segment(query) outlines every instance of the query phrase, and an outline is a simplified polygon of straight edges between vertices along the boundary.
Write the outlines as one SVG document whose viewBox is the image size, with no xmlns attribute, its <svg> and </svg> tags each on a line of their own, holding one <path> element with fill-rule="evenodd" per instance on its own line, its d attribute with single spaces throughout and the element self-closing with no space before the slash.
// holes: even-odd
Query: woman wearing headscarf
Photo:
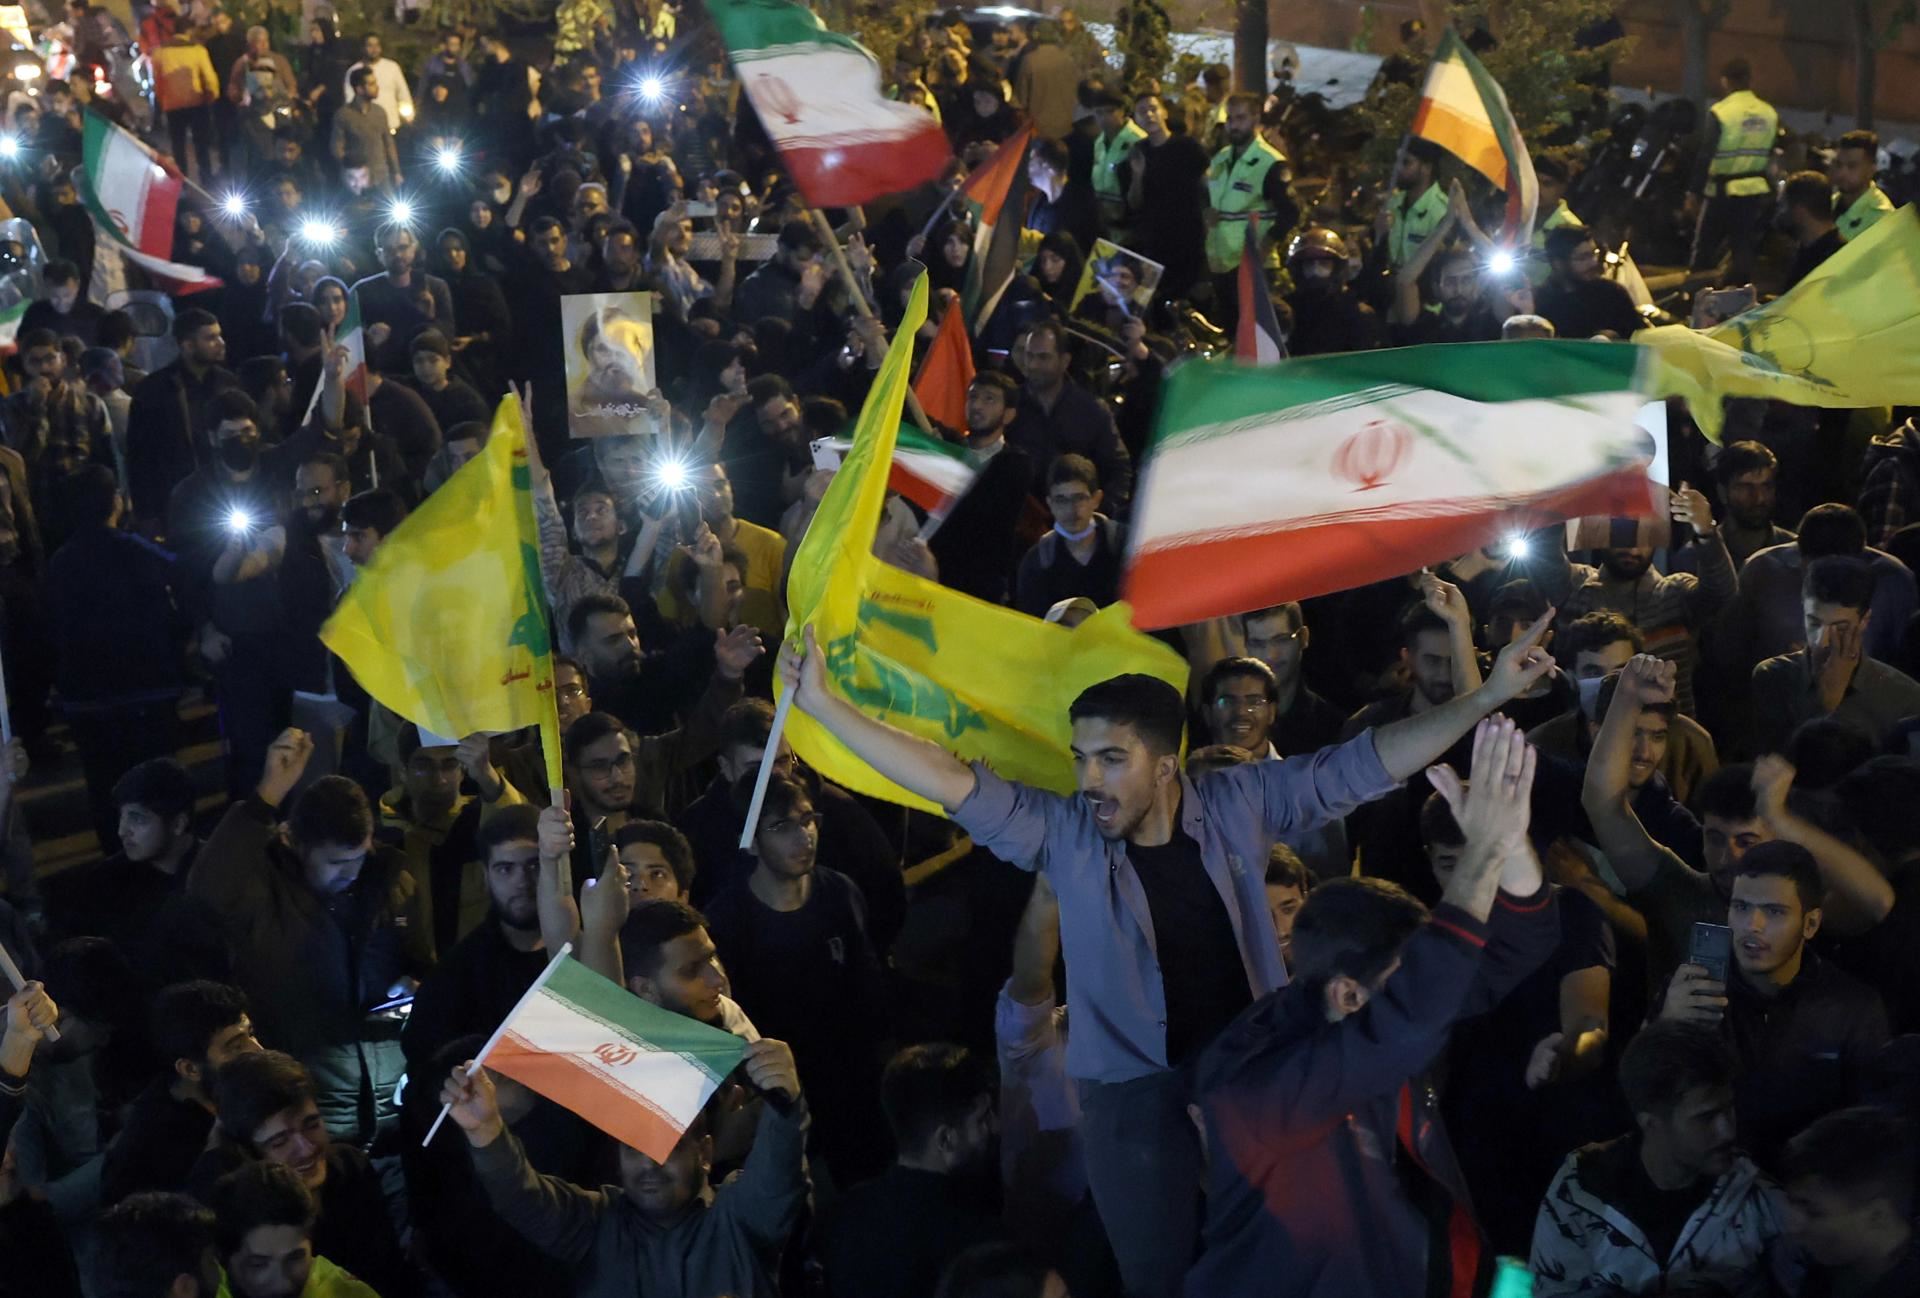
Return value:
<svg viewBox="0 0 1920 1298">
<path fill-rule="evenodd" d="M 512 327 L 508 306 L 497 279 L 476 264 L 470 239 L 457 228 L 448 227 L 437 235 L 433 251 L 434 271 L 448 284 L 453 304 L 452 343 L 458 365 L 479 380 L 491 380 L 497 372 L 498 359 L 511 343 Z"/>
</svg>

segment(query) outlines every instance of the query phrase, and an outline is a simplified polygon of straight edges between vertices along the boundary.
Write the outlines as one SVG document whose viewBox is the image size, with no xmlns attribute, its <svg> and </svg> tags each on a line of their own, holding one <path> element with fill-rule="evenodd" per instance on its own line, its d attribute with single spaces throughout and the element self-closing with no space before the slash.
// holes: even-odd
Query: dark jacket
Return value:
<svg viewBox="0 0 1920 1298">
<path fill-rule="evenodd" d="M 990 1194 L 991 1184 L 964 1174 L 945 1174 L 894 1165 L 877 1178 L 852 1188 L 837 1200 L 821 1224 L 817 1249 L 825 1270 L 830 1298 L 898 1298 L 933 1294 L 945 1267 L 958 1255 L 973 1246 L 1005 1237 Z"/>
<path fill-rule="evenodd" d="M 184 687 L 178 648 L 184 639 L 186 624 L 171 595 L 175 563 L 173 554 L 136 535 L 96 524 L 77 529 L 49 561 L 46 594 L 51 634 L 57 658 L 57 683 L 64 706 L 103 708 L 143 704 L 177 696 Z"/>
<path fill-rule="evenodd" d="M 1185 1282 L 1189 1298 L 1258 1293 L 1274 1298 L 1333 1298 L 1431 1293 L 1424 1259 L 1443 1265 L 1459 1257 L 1448 1245 L 1449 1219 L 1469 1202 L 1427 1074 L 1458 1019 L 1490 1006 L 1548 957 L 1560 935 L 1553 893 L 1544 888 L 1532 898 L 1498 897 L 1489 924 L 1445 903 L 1402 945 L 1401 963 L 1360 1012 L 1329 1024 L 1319 982 L 1293 985 L 1262 998 L 1225 1029 L 1198 1061 L 1195 1079 L 1212 1156 L 1203 1255 Z M 1476 1269 L 1489 1271 L 1492 1259 L 1476 1248 Z"/>
<path fill-rule="evenodd" d="M 1083 596 L 1102 607 L 1117 600 L 1124 553 L 1124 534 L 1121 525 L 1103 515 L 1096 515 L 1097 538 L 1095 548 L 1087 563 L 1079 563 L 1058 531 L 1049 531 L 1024 554 L 1017 569 L 1015 608 L 1032 616 L 1042 618 L 1053 605 L 1063 600 Z"/>
<path fill-rule="evenodd" d="M 136 514 L 143 519 L 162 516 L 174 487 L 191 474 L 201 458 L 198 439 L 207 426 L 206 412 L 214 396 L 239 386 L 237 377 L 223 366 L 214 366 L 197 382 L 178 359 L 147 376 L 132 389 L 126 452 L 128 489 Z"/>
<path fill-rule="evenodd" d="M 119 1134 L 105 1152 L 101 1172 L 101 1205 L 111 1206 L 133 1193 L 147 1191 L 181 1192 L 207 1144 L 215 1115 L 197 1102 L 180 1100 L 171 1095 L 172 1071 L 150 1082 L 132 1104 Z"/>
<path fill-rule="evenodd" d="M 508 945 L 497 920 L 491 917 L 448 949 L 433 972 L 420 985 L 402 1040 L 412 1077 L 426 1077 L 434 1054 L 452 1042 L 467 1035 L 488 1035 L 503 1021 L 548 962 L 546 951 L 521 952 Z"/>
<path fill-rule="evenodd" d="M 397 1022 L 369 1019 L 366 1013 L 401 975 L 424 977 L 431 966 L 428 920 L 398 854 L 383 846 L 373 849 L 356 883 L 335 898 L 321 898 L 306 885 L 298 857 L 276 837 L 274 811 L 251 796 L 230 808 L 194 862 L 188 878 L 189 893 L 205 902 L 218 917 L 234 955 L 235 980 L 249 995 L 261 1036 L 300 1059 L 313 1074 L 320 1110 L 330 1130 L 341 1140 L 371 1140 L 375 1121 L 395 1115 L 394 1089 L 404 1069 Z"/>
<path fill-rule="evenodd" d="M 1033 468 L 1032 495 L 1043 500 L 1047 490 L 1046 475 L 1055 457 L 1066 453 L 1080 454 L 1093 462 L 1099 473 L 1105 509 L 1115 516 L 1124 516 L 1130 496 L 1133 472 L 1130 456 L 1120 439 L 1111 412 L 1101 400 L 1069 378 L 1051 411 L 1044 409 L 1029 390 L 1023 390 L 1016 416 L 1006 434 L 1007 442 L 1027 452 Z"/>
<path fill-rule="evenodd" d="M 1018 529 L 1035 476 L 1034 461 L 1025 451 L 1009 442 L 987 462 L 927 544 L 938 562 L 940 584 L 991 603 L 1007 603 L 1018 554 Z"/>
</svg>

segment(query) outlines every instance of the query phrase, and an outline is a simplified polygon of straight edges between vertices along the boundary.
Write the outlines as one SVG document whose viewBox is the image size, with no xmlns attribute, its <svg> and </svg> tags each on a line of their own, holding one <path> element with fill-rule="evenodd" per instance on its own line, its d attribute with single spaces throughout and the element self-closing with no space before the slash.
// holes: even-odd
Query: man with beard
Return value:
<svg viewBox="0 0 1920 1298">
<path fill-rule="evenodd" d="M 1241 91 L 1225 100 L 1226 145 L 1211 158 L 1207 178 L 1210 205 L 1206 215 L 1206 249 L 1216 308 L 1223 316 L 1223 327 L 1231 330 L 1237 315 L 1238 294 L 1235 279 L 1243 254 L 1249 218 L 1256 220 L 1263 256 L 1274 240 L 1293 227 L 1300 213 L 1292 194 L 1290 169 L 1284 155 L 1258 133 L 1261 98 Z"/>
<path fill-rule="evenodd" d="M 245 996 L 236 988 L 208 980 L 167 986 L 156 999 L 151 1017 L 153 1042 L 168 1068 L 148 1085 L 130 1107 L 122 1129 L 104 1155 L 101 1171 L 101 1204 L 109 1206 L 140 1190 L 183 1190 L 200 1154 L 205 1150 L 215 1121 L 214 1082 L 216 1071 L 243 1054 L 263 1049 L 254 1034 Z"/>
<path fill-rule="evenodd" d="M 472 1162 L 496 1214 L 543 1251 L 579 1275 L 574 1293 L 602 1298 L 640 1293 L 691 1298 L 717 1294 L 770 1295 L 778 1291 L 765 1259 L 779 1255 L 800 1217 L 809 1189 L 804 1148 L 809 1117 L 791 1050 L 782 1042 L 765 1039 L 748 1044 L 742 1066 L 747 1080 L 768 1096 L 744 1170 L 716 1189 L 708 1183 L 714 1148 L 705 1114 L 695 1119 L 663 1162 L 622 1143 L 618 1148 L 619 1186 L 590 1191 L 533 1171 L 518 1138 L 505 1127 L 490 1075 L 468 1063 L 454 1070 L 440 1094 L 470 1146 Z"/>
<path fill-rule="evenodd" d="M 1395 327 L 1395 340 L 1402 345 L 1487 341 L 1500 339 L 1502 321 L 1479 305 L 1481 280 L 1476 253 L 1468 246 L 1458 245 L 1437 251 L 1416 284 L 1398 285 L 1399 299 L 1390 320 Z M 1423 289 L 1432 306 L 1422 306 Z M 1416 253 L 1415 264 L 1423 262 L 1424 257 Z"/>
<path fill-rule="evenodd" d="M 1191 1262 L 1199 1219 L 1200 1145 L 1190 1117 L 1186 1065 L 1237 1013 L 1287 980 L 1260 872 L 1234 863 L 1264 863 L 1279 836 L 1318 827 L 1392 791 L 1551 669 L 1543 619 L 1501 652 L 1485 685 L 1298 762 L 1246 762 L 1191 783 L 1179 770 L 1185 705 L 1175 687 L 1145 676 L 1120 676 L 1083 690 L 1070 709 L 1078 796 L 1068 797 L 1013 783 L 868 717 L 832 693 L 815 636 L 783 651 L 781 674 L 797 705 L 875 770 L 941 807 L 981 846 L 1022 869 L 1045 870 L 1059 898 L 1071 1004 L 1078 1006 L 1067 1069 L 1079 1084 L 1084 1111 L 1090 1184 L 1130 1293 L 1171 1294 Z"/>
<path fill-rule="evenodd" d="M 1779 462 L 1772 449 L 1756 441 L 1740 441 L 1724 446 L 1713 467 L 1722 521 L 1719 530 L 1736 573 L 1746 564 L 1748 558 L 1762 549 L 1795 541 L 1795 533 L 1774 523 L 1778 492 Z M 1693 543 L 1671 551 L 1671 568 L 1676 572 L 1700 572 L 1708 541 L 1698 538 Z"/>
<path fill-rule="evenodd" d="M 451 322 L 454 317 L 451 293 L 445 281 L 420 269 L 422 247 L 407 225 L 394 223 L 380 234 L 377 252 L 384 271 L 355 282 L 349 292 L 358 296 L 364 328 L 367 332 L 369 365 L 385 372 L 405 371 L 413 336 L 430 322 L 415 303 L 422 285 L 433 298 L 435 321 Z"/>
<path fill-rule="evenodd" d="M 1620 341 L 1646 325 L 1625 287 L 1602 276 L 1598 250 L 1591 231 L 1581 226 L 1563 226 L 1546 233 L 1545 249 L 1550 271 L 1548 280 L 1536 292 L 1536 313 L 1553 323 L 1560 338 L 1587 339 L 1603 334 Z"/>
<path fill-rule="evenodd" d="M 1187 628 L 1188 659 L 1198 683 L 1209 668 L 1226 658 L 1244 656 L 1264 664 L 1274 676 L 1274 715 L 1268 729 L 1268 741 L 1281 757 L 1300 756 L 1337 742 L 1347 716 L 1306 685 L 1303 675 L 1304 655 L 1312 640 L 1301 605 L 1295 602 L 1252 611 L 1240 617 L 1217 619 Z M 1204 695 L 1194 695 L 1203 709 L 1208 702 Z"/>
<path fill-rule="evenodd" d="M 1123 517 L 1131 496 L 1133 469 L 1127 448 L 1120 438 L 1110 409 L 1101 399 L 1069 377 L 1068 334 L 1063 322 L 1042 319 L 1028 328 L 1017 340 L 1012 357 L 1025 381 L 1018 394 L 1014 417 L 1002 430 L 1008 444 L 1026 451 L 1031 469 L 1029 491 L 1038 503 L 1045 504 L 1047 469 L 1059 455 L 1070 453 L 1083 455 L 1097 466 L 1106 507 L 1114 517 Z M 976 387 L 968 389 L 970 406 Z M 983 406 L 983 429 L 988 414 Z"/>
<path fill-rule="evenodd" d="M 942 584 L 992 603 L 1005 603 L 1019 548 L 1018 530 L 1035 477 L 1035 466 L 1026 449 L 1008 442 L 1007 433 L 1020 413 L 1020 386 L 1004 373 L 984 369 L 973 377 L 966 396 L 966 445 L 980 462 L 979 474 L 928 543 L 938 564 Z"/>
<path fill-rule="evenodd" d="M 1550 599 L 1564 591 L 1557 601 L 1559 621 L 1563 626 L 1587 613 L 1605 609 L 1623 614 L 1642 632 L 1647 652 L 1675 664 L 1678 670 L 1678 706 L 1688 715 L 1694 714 L 1693 675 L 1699 656 L 1697 638 L 1733 600 L 1738 588 L 1734 565 L 1705 494 L 1682 482 L 1671 498 L 1672 519 L 1691 527 L 1699 548 L 1698 572 L 1659 573 L 1651 567 L 1653 548 L 1647 544 L 1603 549 L 1598 567 L 1569 562 L 1557 572 L 1542 570 L 1537 583 Z"/>
<path fill-rule="evenodd" d="M 972 1246 L 1005 1237 L 995 1205 L 996 1133 L 993 1074 L 988 1063 L 958 1044 L 930 1043 L 905 1047 L 888 1063 L 881 1082 L 881 1105 L 897 1149 L 895 1162 L 885 1173 L 845 1192 L 822 1221 L 816 1246 L 832 1298 L 875 1298 L 932 1292 L 949 1261 Z"/>
<path fill-rule="evenodd" d="M 1335 230 L 1316 225 L 1296 236 L 1288 250 L 1288 266 L 1296 287 L 1286 300 L 1295 324 L 1287 339 L 1289 355 L 1304 356 L 1371 349 L 1382 345 L 1380 322 L 1372 307 L 1361 301 L 1349 284 L 1351 262 L 1347 243 Z"/>
<path fill-rule="evenodd" d="M 579 600 L 568 615 L 567 627 L 574 654 L 587 671 L 590 691 L 602 711 L 608 712 L 639 732 L 654 734 L 673 727 L 672 700 L 687 697 L 678 688 L 662 691 L 649 677 L 672 674 L 677 687 L 679 672 L 663 660 L 672 655 L 644 655 L 630 606 L 616 595 L 594 593 Z M 697 745 L 705 750 L 722 712 L 739 695 L 741 675 L 761 651 L 759 633 L 749 625 L 713 633 L 713 673 L 708 685 L 709 697 L 701 697 L 685 715 L 691 733 L 703 736 Z M 662 692 L 671 694 L 673 699 L 661 699 Z"/>
<path fill-rule="evenodd" d="M 1655 1022 L 1630 1041 L 1619 1065 L 1620 1084 L 1638 1129 L 1631 1134 L 1571 1153 L 1545 1194 L 1536 1222 L 1530 1264 L 1539 1298 L 1602 1292 L 1622 1294 L 1765 1292 L 1784 1234 L 1779 1191 L 1735 1145 L 1734 1059 L 1715 1032 L 1697 1026 Z"/>
<path fill-rule="evenodd" d="M 226 346 L 217 318 L 209 312 L 192 307 L 177 314 L 171 331 L 180 351 L 179 358 L 142 379 L 133 389 L 127 436 L 127 488 L 136 518 L 149 534 L 168 516 L 170 493 L 206 459 L 199 438 L 212 425 L 207 409 L 218 394 L 238 388 L 238 378 L 224 366 Z"/>
<path fill-rule="evenodd" d="M 475 845 L 484 874 L 489 908 L 486 920 L 446 950 L 432 974 L 419 986 L 402 1040 L 411 1076 L 425 1078 L 430 1060 L 447 1044 L 466 1035 L 492 1033 L 547 964 L 537 912 L 536 887 L 539 869 L 538 810 L 527 805 L 504 807 L 479 830 Z"/>
</svg>

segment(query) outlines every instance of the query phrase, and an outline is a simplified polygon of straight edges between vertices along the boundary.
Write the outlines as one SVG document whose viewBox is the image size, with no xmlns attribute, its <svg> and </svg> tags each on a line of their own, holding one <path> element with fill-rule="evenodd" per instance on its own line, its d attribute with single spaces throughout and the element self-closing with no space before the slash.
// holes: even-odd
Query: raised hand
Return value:
<svg viewBox="0 0 1920 1298">
<path fill-rule="evenodd" d="M 1552 656 L 1544 647 L 1542 642 L 1557 611 L 1550 607 L 1526 631 L 1499 652 L 1486 685 L 1492 697 L 1502 703 L 1523 695 L 1544 677 L 1559 671 Z"/>
<path fill-rule="evenodd" d="M 1674 663 L 1648 654 L 1638 654 L 1633 656 L 1622 670 L 1616 689 L 1616 698 L 1625 698 L 1639 706 L 1667 704 L 1674 700 L 1677 681 L 1677 668 Z"/>
<path fill-rule="evenodd" d="M 803 628 L 801 645 L 796 645 L 790 640 L 784 643 L 780 651 L 779 670 L 785 689 L 793 694 L 795 705 L 805 712 L 814 714 L 818 706 L 830 699 L 824 668 L 824 656 L 817 644 L 812 625 Z"/>
<path fill-rule="evenodd" d="M 278 808 L 302 776 L 314 752 L 315 744 L 310 734 L 298 728 L 287 728 L 270 745 L 256 793 L 269 807 Z"/>
<path fill-rule="evenodd" d="M 1669 985 L 1658 1017 L 1664 1020 L 1712 1026 L 1718 1024 L 1724 1015 L 1727 1004 L 1725 984 L 1712 978 L 1704 967 L 1686 963 L 1679 967 Z"/>
<path fill-rule="evenodd" d="M 609 845 L 601 875 L 587 881 L 580 899 L 583 934 L 616 934 L 629 916 L 630 902 L 627 867 L 620 861 L 617 850 Z"/>
<path fill-rule="evenodd" d="M 1776 823 L 1787 814 L 1787 798 L 1797 773 L 1795 768 L 1787 758 L 1777 754 L 1766 754 L 1755 761 L 1750 782 L 1755 798 L 1756 813 L 1759 819 L 1770 824 Z"/>
<path fill-rule="evenodd" d="M 1536 763 L 1535 751 L 1511 719 L 1498 715 L 1479 722 L 1473 740 L 1470 784 L 1463 789 L 1459 776 L 1446 764 L 1429 767 L 1428 778 L 1447 803 L 1467 841 L 1467 859 L 1486 857 L 1485 869 L 1496 869 L 1508 852 L 1523 847 L 1530 818 L 1530 795 Z"/>
<path fill-rule="evenodd" d="M 1463 627 L 1470 625 L 1471 613 L 1465 597 L 1459 588 L 1447 582 L 1429 570 L 1423 569 L 1418 580 L 1418 585 L 1425 607 L 1448 622 L 1450 626 Z"/>
<path fill-rule="evenodd" d="M 500 1113 L 494 1085 L 487 1072 L 468 1061 L 457 1068 L 443 1085 L 440 1098 L 450 1109 L 450 1115 L 465 1134 L 470 1144 L 476 1148 L 490 1145 L 504 1133 L 505 1125 Z"/>
<path fill-rule="evenodd" d="M 563 794 L 563 805 L 545 807 L 539 813 L 536 832 L 540 859 L 543 865 L 569 860 L 574 848 L 574 833 L 570 812 L 564 803 L 569 795 Z"/>
<path fill-rule="evenodd" d="M 750 625 L 743 625 L 717 633 L 715 651 L 716 668 L 722 678 L 731 681 L 738 681 L 753 662 L 761 656 L 764 650 L 758 630 Z"/>
<path fill-rule="evenodd" d="M 477 732 L 461 739 L 456 751 L 457 760 L 468 777 L 473 780 L 485 800 L 493 801 L 504 789 L 498 772 L 491 759 L 491 737 L 483 732 Z"/>
<path fill-rule="evenodd" d="M 1671 515 L 1674 521 L 1684 523 L 1701 535 L 1711 535 L 1717 529 L 1710 501 L 1702 492 L 1683 481 L 1677 491 L 1672 492 L 1670 501 Z"/>
<path fill-rule="evenodd" d="M 784 1094 L 790 1099 L 797 1099 L 802 1093 L 792 1050 L 786 1043 L 769 1038 L 763 1038 L 748 1045 L 742 1064 L 749 1080 L 763 1092 Z"/>
</svg>

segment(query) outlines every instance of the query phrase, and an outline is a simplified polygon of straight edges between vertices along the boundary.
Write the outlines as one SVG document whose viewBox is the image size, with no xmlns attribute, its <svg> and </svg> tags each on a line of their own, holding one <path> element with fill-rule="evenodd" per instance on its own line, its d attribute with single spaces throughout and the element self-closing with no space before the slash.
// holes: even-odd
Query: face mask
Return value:
<svg viewBox="0 0 1920 1298">
<path fill-rule="evenodd" d="M 254 468 L 258 460 L 258 443 L 252 440 L 240 439 L 231 439 L 221 443 L 217 450 L 218 457 L 223 465 L 233 472 L 246 472 Z"/>
</svg>

